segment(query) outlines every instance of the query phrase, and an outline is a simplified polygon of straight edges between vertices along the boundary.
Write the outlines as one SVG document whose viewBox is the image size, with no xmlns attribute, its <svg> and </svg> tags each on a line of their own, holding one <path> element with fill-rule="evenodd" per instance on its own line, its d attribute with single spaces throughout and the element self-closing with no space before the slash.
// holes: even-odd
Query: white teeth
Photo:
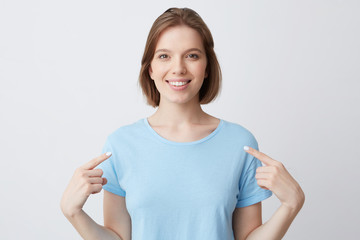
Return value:
<svg viewBox="0 0 360 240">
<path fill-rule="evenodd" d="M 182 86 L 188 83 L 188 81 L 184 82 L 168 82 L 172 85 L 177 86 Z"/>
</svg>

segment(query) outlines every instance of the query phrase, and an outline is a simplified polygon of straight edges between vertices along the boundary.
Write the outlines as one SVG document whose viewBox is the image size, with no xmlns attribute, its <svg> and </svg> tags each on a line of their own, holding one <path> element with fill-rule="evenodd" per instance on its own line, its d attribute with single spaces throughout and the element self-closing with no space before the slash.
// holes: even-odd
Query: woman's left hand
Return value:
<svg viewBox="0 0 360 240">
<path fill-rule="evenodd" d="M 305 200 L 305 196 L 300 186 L 297 182 L 289 173 L 281 162 L 275 160 L 263 153 L 253 148 L 249 147 L 249 149 L 245 151 L 258 159 L 266 165 L 266 166 L 259 167 L 257 168 L 255 177 L 257 180 L 258 185 L 262 188 L 267 189 L 273 192 L 278 198 L 282 204 L 292 209 L 300 210 Z"/>
</svg>

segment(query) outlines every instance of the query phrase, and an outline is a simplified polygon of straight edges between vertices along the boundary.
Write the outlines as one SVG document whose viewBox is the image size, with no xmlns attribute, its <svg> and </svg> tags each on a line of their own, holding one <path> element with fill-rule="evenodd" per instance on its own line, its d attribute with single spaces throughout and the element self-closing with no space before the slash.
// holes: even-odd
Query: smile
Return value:
<svg viewBox="0 0 360 240">
<path fill-rule="evenodd" d="M 186 81 L 178 81 L 180 82 L 174 81 L 168 83 L 174 86 L 182 86 L 190 82 L 190 80 Z"/>
<path fill-rule="evenodd" d="M 175 90 L 184 90 L 188 85 L 191 81 L 192 80 L 180 81 L 170 81 L 166 80 L 167 83 L 169 83 L 170 87 Z"/>
</svg>

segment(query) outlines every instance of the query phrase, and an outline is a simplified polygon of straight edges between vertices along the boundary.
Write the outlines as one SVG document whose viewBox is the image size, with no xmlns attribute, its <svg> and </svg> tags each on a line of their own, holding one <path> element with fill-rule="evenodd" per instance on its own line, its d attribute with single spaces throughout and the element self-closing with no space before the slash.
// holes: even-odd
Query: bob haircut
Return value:
<svg viewBox="0 0 360 240">
<path fill-rule="evenodd" d="M 149 74 L 149 68 L 154 55 L 157 42 L 161 33 L 167 28 L 182 25 L 184 25 L 194 29 L 199 33 L 202 39 L 207 59 L 206 71 L 208 75 L 205 79 L 199 91 L 199 100 L 200 104 L 207 104 L 214 100 L 218 95 L 220 91 L 222 79 L 221 69 L 214 51 L 214 42 L 210 31 L 205 23 L 199 15 L 194 10 L 187 8 L 169 8 L 155 20 L 149 32 L 144 52 L 141 63 L 141 68 L 139 76 L 139 83 L 142 89 L 143 94 L 147 97 L 147 103 L 155 108 L 155 107 L 159 106 L 160 100 L 160 94 Z"/>
</svg>

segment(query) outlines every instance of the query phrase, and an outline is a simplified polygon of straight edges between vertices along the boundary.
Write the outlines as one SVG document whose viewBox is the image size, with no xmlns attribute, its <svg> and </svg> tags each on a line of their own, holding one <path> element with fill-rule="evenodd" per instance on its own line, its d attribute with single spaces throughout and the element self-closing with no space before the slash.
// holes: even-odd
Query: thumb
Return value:
<svg viewBox="0 0 360 240">
<path fill-rule="evenodd" d="M 103 178 L 102 177 L 103 181 L 102 185 L 106 185 L 107 183 L 107 179 L 105 178 Z"/>
</svg>

